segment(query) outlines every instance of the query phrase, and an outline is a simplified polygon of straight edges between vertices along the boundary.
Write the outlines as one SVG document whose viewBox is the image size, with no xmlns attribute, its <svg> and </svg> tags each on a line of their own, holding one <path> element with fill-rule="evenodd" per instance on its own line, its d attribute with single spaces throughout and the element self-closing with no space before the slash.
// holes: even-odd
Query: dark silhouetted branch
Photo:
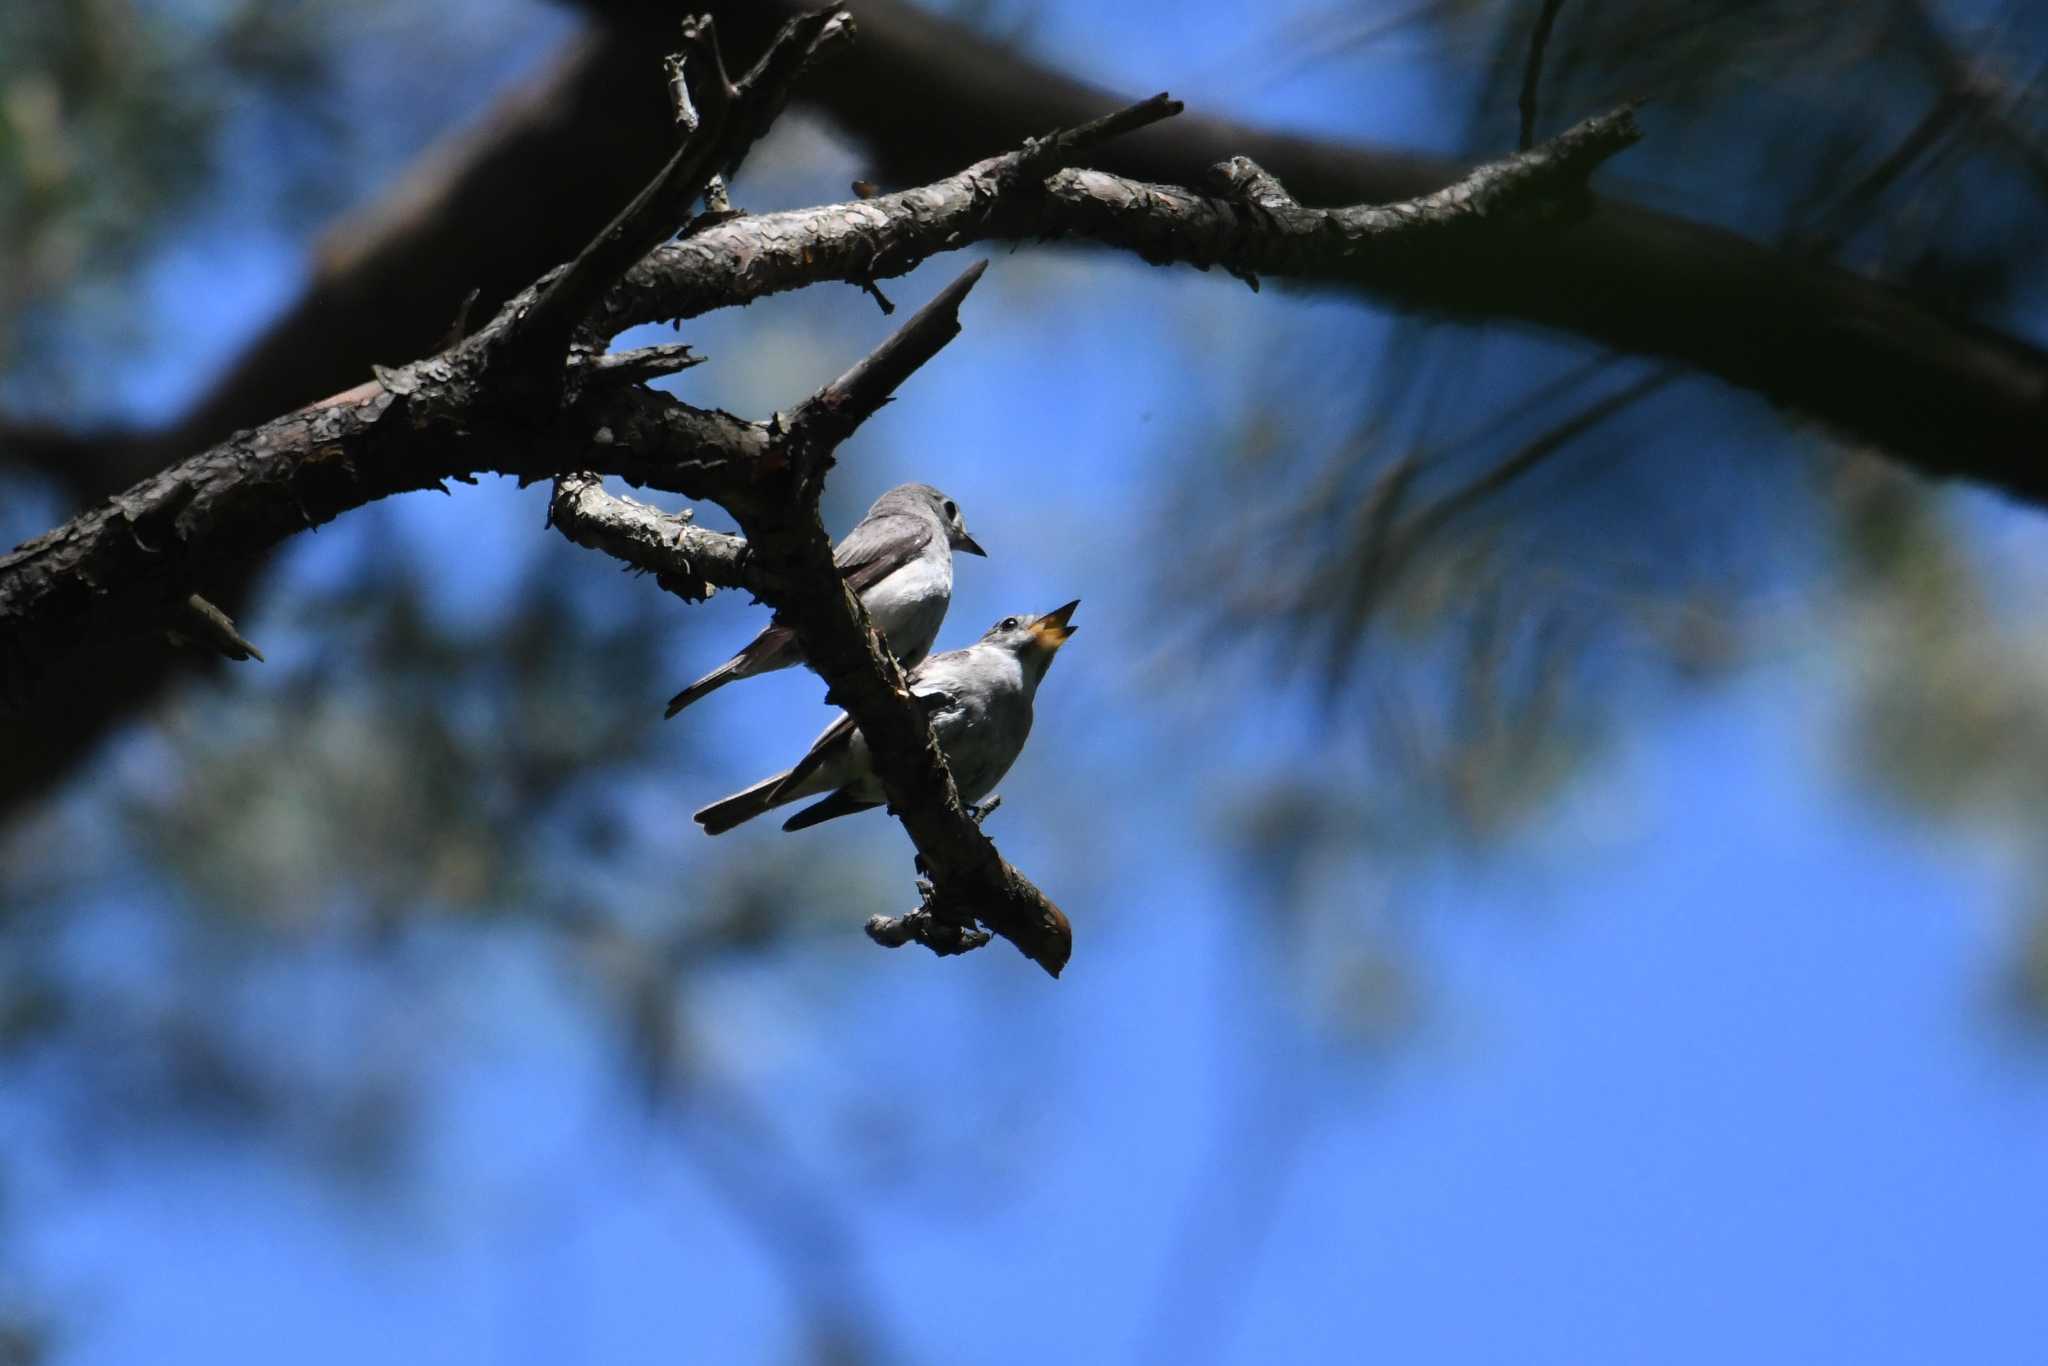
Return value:
<svg viewBox="0 0 2048 1366">
<path fill-rule="evenodd" d="M 1417 254 L 1473 228 L 1506 229 L 1538 225 L 1581 209 L 1585 175 L 1641 136 L 1630 109 L 1625 108 L 1587 120 L 1534 150 L 1474 169 L 1456 182 L 1410 202 L 1332 210 L 1304 209 L 1245 157 L 1223 163 L 1230 199 L 1088 171 L 1058 169 L 1090 144 L 1051 137 L 918 189 L 814 209 L 741 218 L 657 249 L 631 271 L 608 299 L 605 326 L 612 331 L 637 323 L 687 317 L 823 281 L 856 283 L 905 274 L 930 256 L 982 240 L 1011 237 L 1081 237 L 1135 251 L 1146 258 L 1313 279 L 1396 273 L 1411 266 Z M 1128 125 L 1167 117 L 1180 107 L 1162 94 L 1104 122 Z M 1501 230 L 1488 238 L 1506 250 Z"/>
<path fill-rule="evenodd" d="M 148 629 L 214 573 L 375 499 L 488 472 L 528 480 L 551 477 L 574 463 L 647 485 L 695 495 L 718 488 L 729 464 L 758 457 L 768 447 L 765 429 L 723 413 L 692 408 L 664 395 L 633 386 L 605 387 L 544 424 L 505 409 L 482 381 L 490 330 L 455 351 L 384 374 L 379 380 L 242 434 L 150 478 L 0 558 L 0 662 L 35 669 L 43 651 L 86 635 L 104 638 Z"/>
<path fill-rule="evenodd" d="M 1432 257 L 1403 270 L 1318 274 L 1311 281 L 1360 290 L 1387 304 L 1472 320 L 1517 320 L 1573 334 L 1621 352 L 1665 357 L 1761 395 L 1932 476 L 1974 479 L 2036 503 L 2048 503 L 2048 352 L 1996 329 L 1948 316 L 1939 304 L 1714 226 L 1595 195 L 1570 233 L 1528 234 L 1505 244 L 1483 235 L 1446 239 Z M 863 0 L 861 62 L 822 72 L 802 91 L 867 148 L 878 177 L 902 184 L 926 180 L 1046 129 L 1078 124 L 1124 102 L 1117 94 L 1082 82 L 910 0 Z M 1382 204 L 1416 199 L 1458 179 L 1466 169 L 1450 159 L 1279 133 L 1213 116 L 1192 115 L 1116 142 L 1088 159 L 1091 167 L 1148 182 L 1194 185 L 1206 167 L 1242 154 L 1271 172 L 1305 205 Z M 759 30 L 793 9 L 798 0 L 752 0 L 712 6 L 734 31 Z M 634 0 L 583 0 L 592 11 L 619 14 L 641 8 Z"/>
<path fill-rule="evenodd" d="M 1499 242 L 1507 229 L 1532 227 L 1567 217 L 1582 203 L 1585 177 L 1597 164 L 1641 138 L 1630 108 L 1588 120 L 1529 152 L 1482 166 L 1452 185 L 1416 200 L 1390 205 L 1315 210 L 1297 204 L 1274 177 L 1244 157 L 1234 158 L 1219 169 L 1231 199 L 1223 200 L 1094 171 L 1070 170 L 1057 173 L 1047 184 L 1046 224 L 1072 235 L 1129 249 L 1151 262 L 1219 265 L 1255 284 L 1259 275 L 1313 277 L 1337 271 L 1387 271 L 1411 265 L 1447 238 L 1484 228 Z"/>
<path fill-rule="evenodd" d="M 851 20 L 843 11 L 827 10 L 791 19 L 740 86 L 729 81 L 711 18 L 688 19 L 682 29 L 683 52 L 675 59 L 678 118 L 687 118 L 686 137 L 659 174 L 563 269 L 553 274 L 501 335 L 500 345 L 522 354 L 528 362 L 553 360 L 566 349 L 571 330 L 587 316 L 625 270 L 684 225 L 690 209 L 716 177 L 734 173 L 747 152 L 787 102 L 789 87 L 823 48 L 848 34 Z M 684 79 L 689 71 L 698 72 L 694 108 L 688 101 Z"/>
<path fill-rule="evenodd" d="M 1018 149 L 979 162 L 955 175 L 917 189 L 808 210 L 740 217 L 661 247 L 627 272 L 605 302 L 600 325 L 612 334 L 638 323 L 686 318 L 820 282 L 841 281 L 869 289 L 877 279 L 904 275 L 933 255 L 988 239 L 1022 235 L 1048 236 L 1033 209 L 1043 204 L 1043 179 L 1107 140 L 1179 114 L 1184 106 L 1162 93 L 1073 129 L 1030 140 Z"/>
<path fill-rule="evenodd" d="M 787 443 L 794 449 L 830 451 L 887 403 L 897 388 L 959 333 L 958 308 L 985 271 L 987 262 L 977 262 L 960 275 L 891 336 L 846 373 L 810 398 L 790 416 Z M 798 472 L 806 481 L 823 472 L 805 469 Z"/>
</svg>

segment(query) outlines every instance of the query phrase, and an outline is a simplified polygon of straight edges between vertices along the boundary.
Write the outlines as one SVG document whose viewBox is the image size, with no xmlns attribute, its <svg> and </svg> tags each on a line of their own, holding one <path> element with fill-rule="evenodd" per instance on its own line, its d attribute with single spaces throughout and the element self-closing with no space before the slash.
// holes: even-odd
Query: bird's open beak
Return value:
<svg viewBox="0 0 2048 1366">
<path fill-rule="evenodd" d="M 1039 642 L 1049 651 L 1056 651 L 1073 633 L 1077 628 L 1069 625 L 1069 620 L 1080 600 L 1074 600 L 1037 619 L 1032 628 Z"/>
<path fill-rule="evenodd" d="M 963 531 L 953 544 L 955 549 L 977 556 L 986 557 L 987 553 L 972 537 Z"/>
</svg>

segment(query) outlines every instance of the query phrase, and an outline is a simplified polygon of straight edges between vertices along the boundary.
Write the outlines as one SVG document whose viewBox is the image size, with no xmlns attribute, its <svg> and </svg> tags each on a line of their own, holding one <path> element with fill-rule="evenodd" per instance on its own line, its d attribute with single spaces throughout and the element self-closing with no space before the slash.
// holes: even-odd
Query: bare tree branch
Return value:
<svg viewBox="0 0 2048 1366">
<path fill-rule="evenodd" d="M 0 642 L 20 653 L 82 632 L 103 636 L 145 624 L 208 578 L 297 531 L 379 497 L 491 472 L 538 480 L 585 468 L 657 487 L 716 497 L 744 520 L 751 488 L 731 471 L 744 462 L 795 458 L 812 485 L 832 448 L 927 355 L 897 350 L 938 334 L 930 308 L 860 367 L 802 407 L 782 433 L 618 382 L 576 384 L 554 415 L 511 400 L 492 372 L 548 287 L 544 283 L 511 300 L 490 323 L 456 347 L 234 439 L 153 477 L 0 560 Z M 1036 220 L 1038 231 L 1099 234 L 1153 259 L 1222 264 L 1239 272 L 1299 273 L 1381 257 L 1379 269 L 1395 269 L 1418 248 L 1476 230 L 1505 241 L 1579 194 L 1586 170 L 1639 136 L 1627 109 L 1587 121 L 1549 144 L 1472 172 L 1461 182 L 1411 204 L 1332 211 L 1302 209 L 1250 162 L 1231 163 L 1232 201 L 1080 171 L 1043 175 L 1103 138 L 1173 114 L 1179 106 L 1162 95 L 1082 129 L 1040 140 L 923 190 L 789 215 L 741 217 L 654 252 L 613 295 L 601 321 L 609 331 L 643 319 L 646 308 L 729 306 L 768 290 L 863 273 L 901 273 L 927 254 L 968 244 L 993 219 Z M 567 368 L 606 379 L 602 361 Z"/>
<path fill-rule="evenodd" d="M 571 329 L 585 318 L 625 270 L 684 225 L 689 209 L 716 176 L 734 174 L 747 152 L 787 102 L 789 89 L 824 49 L 848 37 L 852 19 L 843 11 L 827 9 L 788 20 L 753 70 L 737 86 L 728 79 L 709 16 L 683 24 L 684 55 L 676 60 L 699 72 L 696 123 L 663 169 L 568 265 L 545 281 L 533 301 L 504 333 L 501 344 L 519 351 L 558 352 L 566 346 Z"/>
<path fill-rule="evenodd" d="M 1435 249 L 1439 241 L 1478 227 L 1515 228 L 1570 216 L 1590 169 L 1642 136 L 1628 107 L 1585 121 L 1546 145 L 1479 168 L 1442 190 L 1406 203 L 1324 210 L 1301 207 L 1272 176 L 1244 157 L 1235 158 L 1220 169 L 1233 199 L 1228 202 L 1093 171 L 1062 171 L 1048 182 L 1048 225 L 1070 235 L 1129 249 L 1155 263 L 1217 264 L 1256 283 L 1258 275 L 1313 277 L 1335 269 L 1392 271 Z"/>
<path fill-rule="evenodd" d="M 1031 206 L 1041 198 L 1044 178 L 1105 141 L 1182 113 L 1183 105 L 1162 93 L 1070 130 L 1027 140 L 1022 146 L 919 189 L 808 210 L 738 217 L 658 248 L 627 272 L 606 298 L 598 323 L 613 334 L 638 323 L 686 318 L 820 282 L 836 280 L 867 287 L 879 279 L 904 275 L 934 254 L 993 238 L 1039 234 Z"/>
<path fill-rule="evenodd" d="M 686 494 L 717 487 L 720 469 L 766 451 L 766 430 L 728 414 L 700 410 L 640 387 L 608 387 L 543 424 L 502 404 L 482 381 L 481 345 L 473 342 L 238 436 L 154 476 L 0 558 L 0 659 L 14 671 L 48 668 L 45 652 L 85 635 L 103 639 L 151 629 L 199 583 L 292 535 L 381 497 L 493 472 L 528 480 L 552 477 L 570 462 Z"/>
<path fill-rule="evenodd" d="M 1304 209 L 1244 157 L 1223 164 L 1228 200 L 1090 171 L 1056 170 L 1087 145 L 1048 138 L 917 189 L 808 210 L 739 218 L 657 249 L 630 271 L 608 300 L 603 325 L 614 332 L 636 323 L 688 317 L 823 281 L 862 282 L 905 274 L 932 255 L 986 239 L 1077 237 L 1129 249 L 1154 262 L 1178 262 L 1309 279 L 1400 273 L 1412 266 L 1416 255 L 1483 224 L 1496 251 L 1518 246 L 1505 230 L 1568 215 L 1582 204 L 1583 179 L 1595 166 L 1641 137 L 1631 111 L 1626 108 L 1590 119 L 1534 150 L 1474 169 L 1449 186 L 1409 202 L 1331 210 Z M 1180 107 L 1162 95 L 1123 112 L 1162 118 Z"/>
<path fill-rule="evenodd" d="M 656 575 L 659 585 L 690 602 L 707 600 L 718 587 L 758 590 L 750 575 L 744 538 L 693 526 L 687 515 L 675 515 L 604 491 L 600 474 L 584 470 L 558 478 L 550 505 L 549 524 L 573 543 L 614 556 L 630 566 Z"/>
<path fill-rule="evenodd" d="M 1578 335 L 1624 353 L 1665 357 L 1756 393 L 1932 476 L 1974 479 L 2036 503 L 2048 503 L 2048 354 L 2036 345 L 1946 314 L 1937 306 L 1793 251 L 1765 246 L 1711 225 L 1596 196 L 1570 233 L 1530 234 L 1505 245 L 1488 237 L 1449 241 L 1419 270 L 1333 272 L 1306 278 L 1364 291 L 1382 302 L 1451 317 L 1522 321 Z M 863 0 L 860 70 L 823 71 L 803 92 L 864 144 L 883 174 L 905 184 L 931 178 L 1047 128 L 1074 125 L 1123 101 L 907 0 Z M 1194 185 L 1206 167 L 1242 154 L 1280 178 L 1304 205 L 1375 204 L 1415 199 L 1460 178 L 1466 168 L 1448 159 L 1277 133 L 1212 116 L 1194 115 L 1117 142 L 1089 160 L 1095 168 L 1149 182 Z M 796 7 L 797 0 L 714 6 L 728 26 L 765 25 Z M 631 13 L 635 0 L 583 0 L 594 12 Z"/>
</svg>

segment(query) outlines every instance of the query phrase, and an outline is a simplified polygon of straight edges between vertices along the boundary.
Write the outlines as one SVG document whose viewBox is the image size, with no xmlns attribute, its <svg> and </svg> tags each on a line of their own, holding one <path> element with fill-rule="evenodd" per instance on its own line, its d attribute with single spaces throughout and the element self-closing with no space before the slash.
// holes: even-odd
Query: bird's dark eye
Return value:
<svg viewBox="0 0 2048 1366">
<path fill-rule="evenodd" d="M 1015 629 L 1019 624 L 1018 618 L 1011 616 L 1003 619 L 998 625 L 999 630 L 1007 631 Z"/>
<path fill-rule="evenodd" d="M 957 508 L 954 502 L 949 500 L 943 503 L 944 514 L 949 520 L 956 519 L 958 515 Z"/>
</svg>

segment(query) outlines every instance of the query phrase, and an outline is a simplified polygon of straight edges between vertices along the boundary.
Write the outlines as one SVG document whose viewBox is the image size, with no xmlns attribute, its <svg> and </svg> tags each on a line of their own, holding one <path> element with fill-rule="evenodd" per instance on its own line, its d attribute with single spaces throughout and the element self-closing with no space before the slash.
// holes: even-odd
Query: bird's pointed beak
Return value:
<svg viewBox="0 0 2048 1366">
<path fill-rule="evenodd" d="M 1069 624 L 1072 613 L 1078 606 L 1079 600 L 1074 600 L 1042 616 L 1033 624 L 1032 629 L 1041 644 L 1049 651 L 1057 651 L 1077 628 Z"/>
<path fill-rule="evenodd" d="M 953 543 L 955 549 L 963 552 L 982 557 L 987 557 L 987 553 L 972 537 L 963 531 Z"/>
</svg>

